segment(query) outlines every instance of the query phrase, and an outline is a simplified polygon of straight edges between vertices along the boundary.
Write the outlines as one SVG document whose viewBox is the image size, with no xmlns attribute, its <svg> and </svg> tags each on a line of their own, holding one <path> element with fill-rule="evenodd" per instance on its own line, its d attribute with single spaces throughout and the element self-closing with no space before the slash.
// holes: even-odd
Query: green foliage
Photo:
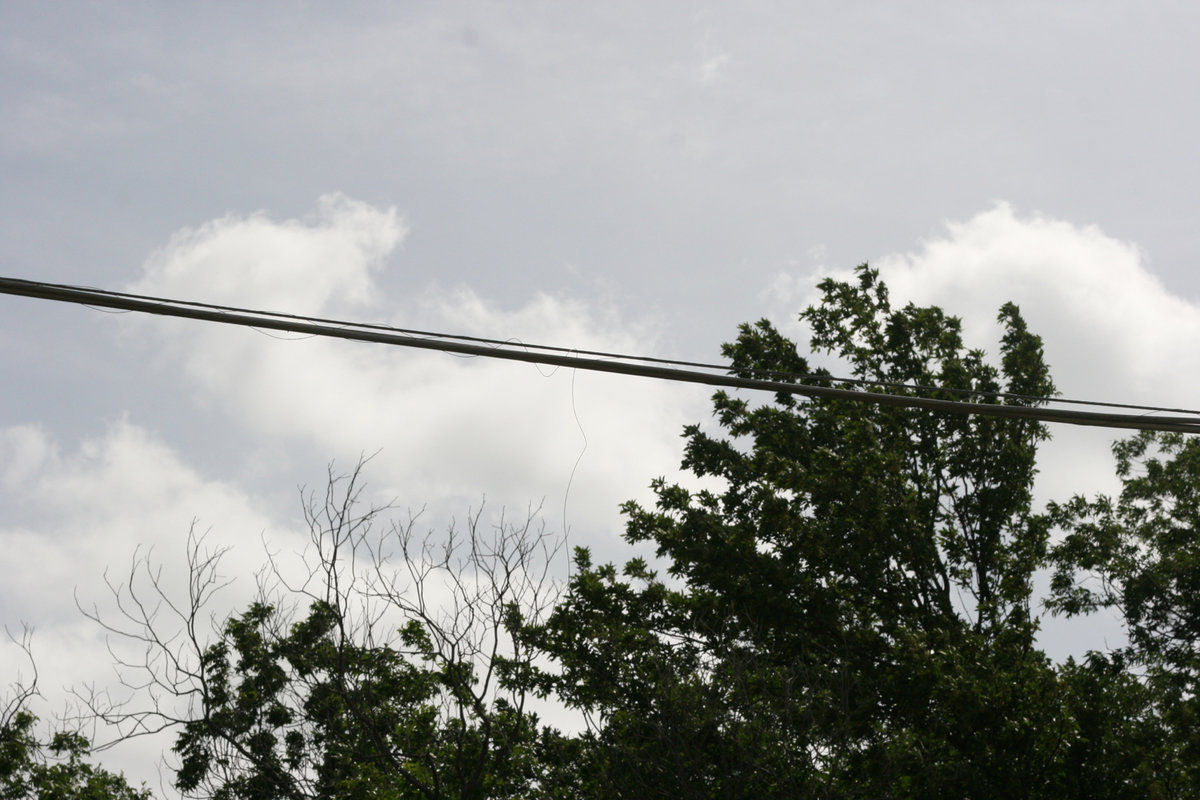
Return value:
<svg viewBox="0 0 1200 800">
<path fill-rule="evenodd" d="M 502 699 L 489 704 L 474 691 L 474 664 L 441 658 L 426 628 L 411 619 L 400 633 L 406 652 L 384 644 L 360 644 L 348 639 L 343 610 L 327 602 L 315 602 L 304 619 L 287 626 L 275 607 L 259 602 L 227 622 L 221 637 L 202 656 L 206 682 L 203 714 L 185 725 L 174 748 L 181 758 L 176 781 L 182 791 L 223 799 L 326 798 L 499 798 L 525 796 L 533 777 L 531 751 L 543 735 L 533 714 L 519 712 Z M 442 711 L 448 706 L 454 711 L 449 718 Z"/>
<path fill-rule="evenodd" d="M 1200 505 L 1200 441 L 1180 435 L 1144 433 L 1113 445 L 1123 489 L 1117 503 L 1103 496 L 1091 502 L 1079 497 L 1054 508 L 1061 523 L 1069 532 L 1053 554 L 1058 568 L 1054 583 L 1056 607 L 1068 613 L 1080 613 L 1102 607 L 1118 608 L 1128 625 L 1132 648 L 1129 653 L 1144 663 L 1167 667 L 1187 693 L 1193 694 L 1200 679 Z M 1098 579 L 1086 582 L 1078 581 L 1081 570 Z"/>
<path fill-rule="evenodd" d="M 1066 712 L 1075 724 L 1074 736 L 1065 751 L 1063 797 L 1087 798 L 1101 796 L 1127 799 L 1181 797 L 1193 796 L 1181 783 L 1182 774 L 1168 744 L 1163 739 L 1165 728 L 1154 710 L 1154 691 L 1131 672 L 1119 654 L 1107 655 L 1091 652 L 1079 664 L 1072 658 L 1060 669 L 1060 678 L 1066 693 Z"/>
<path fill-rule="evenodd" d="M 579 750 L 557 731 L 544 727 L 526 702 L 531 663 L 541 656 L 513 634 L 544 615 L 560 593 L 552 574 L 558 541 L 533 527 L 532 517 L 519 526 L 500 520 L 489 533 L 479 527 L 480 514 L 470 516 L 465 537 L 453 528 L 442 534 L 413 535 L 414 520 L 375 528 L 383 507 L 359 507 L 361 462 L 349 476 L 331 475 L 324 497 L 305 496 L 310 548 L 299 555 L 307 572 L 284 578 L 273 559 L 258 577 L 258 599 L 204 636 L 212 594 L 227 582 L 218 569 L 222 553 L 204 549 L 201 537 L 189 537 L 190 576 L 184 601 L 160 581 L 158 570 L 136 561 L 130 580 L 112 585 L 120 624 L 91 614 L 112 636 L 128 638 L 148 653 L 143 661 L 119 663 L 120 679 L 148 690 L 118 707 L 85 697 L 101 720 L 130 736 L 146 730 L 174 730 L 175 785 L 187 796 L 231 800 L 406 798 L 471 800 L 564 796 L 549 764 L 563 763 L 563 774 L 573 774 L 567 759 Z M 182 629 L 171 629 L 154 609 L 170 607 Z"/>
<path fill-rule="evenodd" d="M 705 482 L 701 490 L 655 481 L 656 507 L 626 506 L 628 541 L 652 543 L 667 572 L 660 578 L 642 562 L 596 566 L 580 551 L 569 593 L 548 625 L 530 634 L 558 660 L 559 671 L 544 677 L 544 689 L 593 716 L 592 777 L 608 796 L 740 797 L 1047 797 L 1066 793 L 1065 758 L 1077 732 L 1058 673 L 1033 643 L 1038 623 L 1031 611 L 1032 576 L 1045 560 L 1051 521 L 1030 511 L 1036 448 L 1047 432 L 1033 421 L 780 395 L 764 406 L 718 391 L 713 400 L 719 435 L 697 424 L 686 429 L 683 466 Z M 801 314 L 812 330 L 811 350 L 836 357 L 853 377 L 896 393 L 896 384 L 941 387 L 928 396 L 986 404 L 1031 402 L 1054 393 L 1039 338 L 1028 331 L 1015 305 L 1002 307 L 999 366 L 963 344 L 960 321 L 936 308 L 893 307 L 875 271 L 862 267 L 855 283 L 824 281 L 822 302 Z M 756 379 L 815 373 L 794 345 L 767 321 L 745 326 L 725 351 L 735 374 Z M 816 371 L 818 383 L 833 385 L 828 373 Z"/>
<path fill-rule="evenodd" d="M 47 744 L 40 743 L 34 733 L 37 717 L 22 708 L 9 709 L 0 725 L 0 797 L 4 800 L 149 800 L 152 796 L 148 788 L 132 788 L 121 775 L 109 772 L 86 761 L 91 746 L 85 737 L 75 732 L 64 731 L 56 733 Z"/>
<path fill-rule="evenodd" d="M 967 411 L 1038 403 L 1055 392 L 1040 344 L 1012 303 L 1000 307 L 998 359 L 965 345 L 960 321 L 937 307 L 894 306 L 876 272 L 863 266 L 853 282 L 824 281 L 821 300 L 800 315 L 811 331 L 809 350 L 852 379 L 841 382 L 811 363 L 768 321 L 743 326 L 724 352 L 735 375 L 854 388 L 862 399 L 809 399 L 783 392 L 761 403 L 720 391 L 713 396 L 714 423 L 686 427 L 683 463 L 695 485 L 653 481 L 654 505 L 625 504 L 627 542 L 653 548 L 658 559 L 599 565 L 580 547 L 565 595 L 548 575 L 544 536 L 502 526 L 490 541 L 473 526 L 467 540 L 413 541 L 410 529 L 392 528 L 401 580 L 391 570 L 383 541 L 366 538 L 376 509 L 355 513 L 357 469 L 340 499 L 332 475 L 324 509 L 307 508 L 317 560 L 294 606 L 266 597 L 226 620 L 210 643 L 194 638 L 200 607 L 217 584 L 215 556 L 192 556 L 191 608 L 183 613 L 194 664 L 146 616 L 135 620 L 133 637 L 176 666 L 146 683 L 193 705 L 184 719 L 161 709 L 117 715 L 107 721 L 177 725 L 178 787 L 191 795 L 218 798 L 732 798 L 1178 798 L 1200 796 L 1200 443 L 1175 435 L 1142 434 L 1114 446 L 1123 494 L 1031 508 L 1037 446 L 1048 434 L 1037 421 L 975 413 L 945 413 L 864 402 L 869 392 L 907 393 L 968 403 Z M 39 761 L 28 715 L 0 727 L 2 797 L 145 797 L 82 761 L 87 742 L 67 736 L 52 743 L 56 763 Z M 1068 615 L 1115 608 L 1127 622 L 1129 645 L 1055 666 L 1039 648 L 1034 578 L 1052 568 L 1050 609 Z M 542 726 L 525 702 L 533 694 L 581 712 L 588 727 L 572 736 Z M 427 601 L 429 585 L 449 592 L 448 614 Z M 156 607 L 135 596 L 125 609 Z"/>
<path fill-rule="evenodd" d="M 1145 687 L 1147 713 L 1158 722 L 1155 777 L 1165 796 L 1184 796 L 1200 787 L 1200 699 L 1196 698 L 1200 682 L 1200 441 L 1179 435 L 1145 432 L 1113 445 L 1123 489 L 1118 499 L 1077 497 L 1053 507 L 1058 522 L 1068 533 L 1052 552 L 1055 568 L 1051 606 L 1062 613 L 1076 615 L 1104 608 L 1116 610 L 1124 620 L 1129 641 L 1114 657 L 1139 669 L 1140 685 Z"/>
</svg>

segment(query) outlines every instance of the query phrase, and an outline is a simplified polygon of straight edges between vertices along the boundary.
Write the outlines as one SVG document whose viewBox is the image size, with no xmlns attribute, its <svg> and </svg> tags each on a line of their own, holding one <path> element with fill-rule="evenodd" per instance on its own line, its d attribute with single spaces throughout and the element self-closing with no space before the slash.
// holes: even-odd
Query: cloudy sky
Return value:
<svg viewBox="0 0 1200 800">
<path fill-rule="evenodd" d="M 542 343 L 713 361 L 740 322 L 768 316 L 792 332 L 818 278 L 872 262 L 900 300 L 937 303 L 964 317 L 972 344 L 995 350 L 995 310 L 1012 299 L 1040 334 L 1064 396 L 1189 407 L 1200 406 L 1200 274 L 1198 269 L 1200 107 L 1189 100 L 1199 66 L 1200 10 L 1181 2 L 865 3 L 314 3 L 0 3 L 0 275 Z M 248 591 L 266 546 L 292 552 L 302 532 L 298 486 L 322 487 L 328 468 L 379 451 L 366 472 L 370 496 L 435 529 L 483 505 L 489 515 L 541 507 L 542 521 L 608 558 L 624 557 L 618 505 L 678 468 L 681 426 L 707 418 L 707 390 L 371 345 L 303 339 L 0 296 L 0 618 L 12 631 L 30 623 L 48 704 L 71 682 L 111 680 L 100 632 L 75 607 L 105 602 L 102 574 L 121 575 L 138 552 L 177 570 L 190 525 L 208 531 L 212 545 L 233 545 L 226 572 Z M 1112 488 L 1106 431 L 1058 428 L 1044 455 L 1041 497 Z M 1112 626 L 1047 623 L 1055 655 L 1103 646 Z M 24 666 L 12 646 L 0 650 L 5 684 Z"/>
</svg>

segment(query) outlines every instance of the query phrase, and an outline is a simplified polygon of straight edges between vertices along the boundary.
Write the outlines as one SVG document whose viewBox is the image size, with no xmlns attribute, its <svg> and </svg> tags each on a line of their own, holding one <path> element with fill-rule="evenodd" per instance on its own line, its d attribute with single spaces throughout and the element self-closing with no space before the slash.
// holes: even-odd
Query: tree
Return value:
<svg viewBox="0 0 1200 800">
<path fill-rule="evenodd" d="M 713 396 L 714 424 L 686 427 L 683 463 L 695 485 L 654 481 L 655 505 L 625 504 L 627 541 L 655 547 L 656 558 L 597 565 L 582 547 L 564 592 L 551 567 L 562 543 L 526 521 L 486 530 L 472 514 L 464 534 L 416 536 L 413 521 L 380 527 L 385 508 L 361 508 L 361 464 L 348 476 L 330 475 L 325 496 L 305 499 L 310 546 L 304 578 L 296 584 L 271 560 L 255 601 L 206 630 L 221 557 L 192 535 L 188 595 L 179 600 L 143 560 L 115 592 L 117 619 L 90 612 L 108 631 L 143 646 L 143 658 L 120 665 L 142 704 L 116 704 L 88 694 L 91 711 L 129 736 L 173 729 L 177 786 L 188 795 L 217 798 L 774 798 L 1173 798 L 1194 796 L 1200 783 L 1197 684 L 1200 680 L 1200 548 L 1200 447 L 1183 437 L 1142 435 L 1116 446 L 1124 490 L 1119 500 L 1077 498 L 1038 514 L 1031 506 L 1037 447 L 1048 431 L 1034 420 L 983 414 L 996 404 L 1040 404 L 1055 393 L 1040 343 L 1011 303 L 1000 307 L 998 359 L 965 345 L 960 321 L 937 307 L 893 306 L 877 273 L 863 265 L 852 282 L 823 281 L 821 301 L 802 312 L 814 354 L 835 359 L 843 379 L 812 367 L 793 342 L 767 321 L 744 326 L 724 351 L 736 375 L 854 389 L 859 397 L 803 399 L 784 391 L 761 403 L 720 391 Z M 1117 607 L 1130 628 L 1130 646 L 1053 665 L 1039 648 L 1034 576 L 1055 567 L 1050 605 L 1059 614 Z M 961 401 L 971 413 L 949 414 L 866 402 L 878 391 Z M 544 726 L 530 705 L 535 696 L 580 712 L 585 729 L 566 733 Z M 1066 535 L 1051 547 L 1055 525 Z"/>
<path fill-rule="evenodd" d="M 1052 608 L 1067 615 L 1081 615 L 1103 608 L 1118 611 L 1124 622 L 1129 642 L 1110 657 L 1136 678 L 1146 697 L 1137 717 L 1154 721 L 1156 747 L 1149 748 L 1145 770 L 1152 773 L 1165 796 L 1192 796 L 1200 787 L 1200 697 L 1200 491 L 1200 441 L 1180 435 L 1145 432 L 1114 444 L 1117 474 L 1124 486 L 1117 500 L 1103 495 L 1091 500 L 1078 496 L 1051 509 L 1067 534 L 1055 548 Z"/>
<path fill-rule="evenodd" d="M 109 632 L 144 644 L 145 660 L 121 664 L 128 684 L 140 690 L 131 704 L 110 705 L 96 694 L 86 697 L 92 711 L 130 736 L 170 729 L 175 730 L 176 785 L 185 795 L 218 798 L 501 798 L 534 796 L 549 789 L 536 763 L 557 746 L 558 732 L 540 725 L 519 679 L 538 655 L 508 633 L 516 625 L 535 623 L 555 599 L 557 588 L 551 572 L 558 544 L 529 520 L 517 526 L 502 521 L 489 533 L 481 527 L 479 513 L 470 517 L 465 537 L 453 529 L 443 537 L 414 535 L 414 520 L 375 531 L 384 508 L 360 509 L 360 464 L 348 477 L 331 474 L 325 497 L 305 501 L 311 545 L 308 574 L 300 584 L 290 583 L 272 560 L 256 601 L 220 624 L 211 640 L 203 638 L 205 610 L 221 583 L 217 569 L 222 553 L 204 551 L 201 538 L 192 536 L 189 597 L 179 602 L 143 562 L 134 566 L 148 580 L 112 587 L 124 619 L 114 622 L 90 612 Z M 178 629 L 172 629 L 157 613 L 162 607 L 176 610 Z"/>
<path fill-rule="evenodd" d="M 655 481 L 656 508 L 626 505 L 628 542 L 653 544 L 667 574 L 661 577 L 642 560 L 595 566 L 581 549 L 568 593 L 547 624 L 528 633 L 559 662 L 542 676 L 542 687 L 592 717 L 590 769 L 611 795 L 694 797 L 1051 797 L 1064 786 L 1061 762 L 1072 731 L 1055 669 L 1034 644 L 1037 622 L 1031 606 L 1032 577 L 1045 560 L 1050 521 L 1030 510 L 1037 445 L 1048 434 L 1038 422 L 978 415 L 947 415 L 853 401 L 797 398 L 783 392 L 763 406 L 719 391 L 712 400 L 720 434 L 688 426 L 683 466 L 711 487 L 696 489 Z M 893 307 L 876 272 L 864 266 L 853 283 L 824 281 L 822 301 L 800 315 L 812 330 L 812 351 L 836 356 L 863 391 L 916 392 L 979 404 L 1036 403 L 1055 392 L 1038 337 L 1029 332 L 1015 305 L 1002 306 L 999 366 L 963 344 L 960 321 L 937 308 Z M 828 373 L 812 369 L 793 344 L 766 320 L 746 326 L 724 352 L 739 376 L 836 384 Z"/>
<path fill-rule="evenodd" d="M 150 800 L 152 792 L 144 786 L 137 788 L 130 786 L 122 775 L 112 773 L 85 760 L 91 753 L 90 743 L 79 731 L 61 730 L 52 734 L 47 742 L 40 740 L 36 732 L 38 718 L 30 709 L 30 703 L 37 694 L 36 671 L 34 679 L 27 684 L 15 683 L 11 696 L 0 709 L 0 797 L 4 800 Z M 30 632 L 26 629 L 18 643 L 28 656 Z"/>
</svg>

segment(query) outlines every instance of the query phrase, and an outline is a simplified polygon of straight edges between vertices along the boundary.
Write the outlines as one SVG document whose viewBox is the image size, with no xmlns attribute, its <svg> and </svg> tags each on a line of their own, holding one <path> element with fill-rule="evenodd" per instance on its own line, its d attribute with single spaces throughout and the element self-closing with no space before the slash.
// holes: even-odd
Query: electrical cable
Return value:
<svg viewBox="0 0 1200 800">
<path fill-rule="evenodd" d="M 514 336 L 504 340 L 492 338 L 397 327 L 378 323 L 364 323 L 282 312 L 264 311 L 198 301 L 172 299 L 96 288 L 13 279 L 0 280 L 56 288 L 85 290 L 109 297 L 130 299 L 183 307 L 265 315 L 274 318 L 326 324 L 347 328 L 384 331 L 414 336 L 480 343 L 499 348 L 517 345 L 530 351 L 553 352 L 642 363 L 710 370 L 725 373 L 730 365 L 583 349 L 572 347 L 527 343 Z M 826 372 L 798 373 L 773 370 L 754 370 L 760 374 L 775 379 L 800 383 L 808 381 L 834 382 L 842 385 L 885 388 L 930 393 L 956 394 L 964 396 L 1035 403 L 1047 403 L 1127 409 L 1155 413 L 1168 413 L 1200 416 L 1200 410 L 1125 403 L 1030 395 L 1018 393 L 895 382 L 876 379 L 836 377 Z"/>
<path fill-rule="evenodd" d="M 1189 416 L 1158 417 L 1007 404 L 972 402 L 841 388 L 823 384 L 861 385 L 860 379 L 841 379 L 828 375 L 811 376 L 821 383 L 798 383 L 793 375 L 779 381 L 700 372 L 669 365 L 686 365 L 700 368 L 701 364 L 525 344 L 520 351 L 499 340 L 408 330 L 383 326 L 280 313 L 9 278 L 0 278 L 0 293 L 259 328 L 465 354 L 731 388 L 767 391 L 817 398 L 852 401 L 966 414 L 975 414 L 1080 425 L 1132 429 L 1200 433 L 1200 412 L 1094 401 L 1073 401 L 1090 405 L 1141 410 L 1145 412 L 1183 412 Z M 1052 398 L 1020 398 L 1025 402 L 1050 403 L 1063 401 Z M 702 365 L 706 369 L 730 369 L 728 365 Z M 920 388 L 901 384 L 907 391 Z M 929 387 L 933 392 L 953 391 Z"/>
<path fill-rule="evenodd" d="M 515 336 L 504 340 L 492 338 L 397 327 L 378 323 L 364 323 L 281 312 L 264 311 L 198 301 L 180 300 L 87 287 L 81 287 L 15 279 L 0 279 L 48 287 L 70 289 L 76 288 L 115 298 L 126 298 L 175 306 L 243 313 L 260 314 L 271 317 L 332 325 L 347 329 L 377 330 L 416 336 L 486 344 L 499 348 L 517 345 L 529 351 L 554 352 L 626 361 L 702 369 L 724 372 L 729 371 L 729 365 L 600 351 L 525 342 Z M 1013 400 L 1030 403 L 1047 403 L 1127 409 L 1155 413 L 1174 413 L 1200 416 L 1200 410 L 1114 402 L 1040 396 L 1009 392 L 895 382 L 876 379 L 836 377 L 827 372 L 799 373 L 771 370 L 754 370 L 759 374 L 775 379 L 800 383 L 807 381 L 833 382 L 842 385 L 885 388 L 919 392 L 951 394 L 1000 400 Z M 478 357 L 473 353 L 463 357 Z M 543 375 L 552 375 L 557 369 Z M 109 313 L 129 313 L 125 311 Z"/>
</svg>

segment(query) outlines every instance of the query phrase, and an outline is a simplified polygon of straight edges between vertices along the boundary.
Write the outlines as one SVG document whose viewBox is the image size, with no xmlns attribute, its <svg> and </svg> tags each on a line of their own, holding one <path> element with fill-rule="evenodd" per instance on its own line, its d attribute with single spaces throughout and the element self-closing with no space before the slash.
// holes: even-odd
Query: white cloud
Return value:
<svg viewBox="0 0 1200 800">
<path fill-rule="evenodd" d="M 164 338 L 161 319 L 138 323 L 179 362 L 201 402 L 218 406 L 245 428 L 249 448 L 271 441 L 302 445 L 315 459 L 346 461 L 381 448 L 370 475 L 412 509 L 428 504 L 441 519 L 487 499 L 493 509 L 541 504 L 550 524 L 563 522 L 601 548 L 615 541 L 618 503 L 643 491 L 651 476 L 673 473 L 678 462 L 680 425 L 706 417 L 706 390 L 627 378 L 541 369 L 529 365 L 320 339 L 284 341 L 249 331 L 191 322 L 172 325 Z M 1044 343 L 1059 386 L 1066 396 L 1171 403 L 1195 396 L 1196 353 L 1188 345 L 1200 326 L 1200 311 L 1166 292 L 1146 269 L 1141 251 L 1096 229 L 1038 216 L 1021 217 L 1003 203 L 932 238 L 913 251 L 876 260 L 895 302 L 935 303 L 964 318 L 967 341 L 996 353 L 999 330 L 994 317 L 1001 303 L 1014 299 Z M 322 200 L 319 214 L 308 220 L 272 221 L 263 215 L 217 220 L 180 235 L 150 260 L 136 290 L 325 315 L 367 313 L 384 305 L 373 277 L 403 236 L 403 222 L 395 215 L 336 196 Z M 393 324 L 601 350 L 653 353 L 655 330 L 581 300 L 538 294 L 516 309 L 502 309 L 462 286 L 453 290 L 427 289 L 391 304 Z M 1059 426 L 1043 451 L 1039 498 L 1115 488 L 1108 449 L 1117 432 Z M 775 299 L 792 309 L 814 299 L 813 281 L 782 277 L 773 287 Z M 38 463 L 40 449 L 26 441 L 24 460 Z"/>
<path fill-rule="evenodd" d="M 3 429 L 0 433 L 0 451 L 3 455 L 3 467 L 0 473 L 0 486 L 7 490 L 15 488 L 30 478 L 54 452 L 52 446 L 41 429 L 32 425 L 23 425 Z"/>
<path fill-rule="evenodd" d="M 943 235 L 932 237 L 912 252 L 885 256 L 872 262 L 889 288 L 894 306 L 909 302 L 938 305 L 963 319 L 967 343 L 997 355 L 1000 330 L 995 317 L 1002 303 L 1017 302 L 1032 331 L 1043 337 L 1046 357 L 1059 390 L 1065 398 L 1193 407 L 1200 387 L 1200 351 L 1191 344 L 1200 339 L 1200 307 L 1170 294 L 1146 267 L 1146 255 L 1135 245 L 1109 236 L 1095 226 L 1082 226 L 1040 215 L 1021 216 L 1003 203 L 964 222 L 948 222 Z M 1124 434 L 1056 426 L 1052 431 L 1067 447 L 1049 446 L 1043 468 L 1044 477 L 1063 491 L 1081 491 L 1098 486 L 1112 487 L 1108 442 Z M 801 307 L 817 298 L 813 283 L 783 276 L 774 284 L 776 307 Z M 828 274 L 846 280 L 849 269 Z M 790 330 L 802 335 L 800 327 L 789 321 Z"/>
<path fill-rule="evenodd" d="M 1018 303 L 1031 329 L 1043 337 L 1046 355 L 1059 390 L 1065 398 L 1193 407 L 1200 390 L 1200 352 L 1191 344 L 1200 339 L 1200 308 L 1170 294 L 1146 267 L 1146 256 L 1135 245 L 1113 238 L 1094 226 L 1080 226 L 1039 215 L 1021 218 L 1005 203 L 962 223 L 949 223 L 945 236 L 929 240 L 915 253 L 882 258 L 876 263 L 897 300 L 939 304 L 964 318 L 965 331 L 974 345 L 996 352 L 999 332 L 994 313 L 1007 299 Z M 1043 449 L 1041 494 L 1059 498 L 1074 492 L 1115 489 L 1108 443 L 1127 434 L 1120 431 L 1074 429 L 1068 426 L 1055 426 L 1055 441 Z"/>
<path fill-rule="evenodd" d="M 202 403 L 218 405 L 247 428 L 253 442 L 263 438 L 303 444 L 320 459 L 346 460 L 381 449 L 371 473 L 393 487 L 403 504 L 461 509 L 487 496 L 489 503 L 521 507 L 545 501 L 547 510 L 560 510 L 574 463 L 588 442 L 568 501 L 568 526 L 614 530 L 619 503 L 642 492 L 652 478 L 678 466 L 680 426 L 704 413 L 707 391 L 639 379 L 580 374 L 523 364 L 313 338 L 287 342 L 248 330 L 188 322 L 164 326 L 161 320 L 136 321 L 156 345 L 167 328 L 166 351 L 181 364 Z M 146 264 L 146 275 L 132 290 L 178 298 L 203 298 L 282 311 L 366 319 L 369 298 L 377 310 L 384 302 L 371 274 L 400 240 L 404 224 L 394 215 L 336 196 L 322 199 L 320 213 L 312 220 L 271 221 L 263 215 L 217 220 L 178 235 Z M 397 325 L 594 350 L 652 353 L 655 330 L 581 300 L 537 293 L 521 307 L 502 310 L 465 287 L 448 290 L 427 289 L 393 304 L 389 321 Z"/>
<path fill-rule="evenodd" d="M 166 247 L 148 259 L 143 276 L 130 290 L 151 295 L 176 295 L 185 299 L 288 311 L 299 314 L 327 313 L 336 310 L 356 310 L 373 305 L 374 287 L 371 276 L 402 241 L 407 231 L 395 209 L 382 210 L 335 193 L 320 197 L 316 214 L 309 219 L 274 222 L 263 213 L 242 217 L 230 216 L 176 233 Z"/>
<path fill-rule="evenodd" d="M 0 549 L 8 556 L 0 561 L 0 615 L 11 633 L 25 623 L 33 628 L 32 648 L 45 705 L 36 709 L 46 715 L 63 711 L 67 688 L 90 685 L 122 695 L 109 645 L 124 654 L 141 655 L 85 617 L 80 608 L 99 608 L 106 620 L 123 622 L 104 579 L 106 574 L 118 587 L 128 580 L 135 556 L 149 561 L 158 571 L 160 585 L 174 602 L 187 605 L 187 539 L 194 521 L 198 532 L 206 531 L 205 548 L 230 548 L 223 560 L 221 574 L 235 580 L 209 609 L 220 617 L 246 602 L 255 591 L 254 573 L 264 562 L 262 535 L 282 549 L 297 549 L 296 527 L 277 521 L 259 502 L 235 486 L 198 474 L 159 438 L 130 422 L 120 421 L 97 437 L 66 447 L 38 427 L 18 426 L 0 430 L 0 463 L 8 465 L 0 491 L 0 503 L 8 512 L 0 528 Z M 123 747 L 107 762 L 145 777 L 164 748 L 163 742 L 139 741 Z M 14 643 L 0 647 L 0 661 L 12 665 L 4 681 L 32 677 Z M 162 607 L 159 619 L 164 634 L 174 631 L 177 621 Z M 149 587 L 143 574 L 138 582 L 143 592 Z"/>
<path fill-rule="evenodd" d="M 963 319 L 966 342 L 997 356 L 1000 331 L 995 318 L 1000 305 L 1011 300 L 1018 304 L 1032 331 L 1043 337 L 1046 357 L 1061 394 L 1068 398 L 1174 406 L 1195 407 L 1200 388 L 1200 307 L 1170 294 L 1146 267 L 1146 255 L 1136 245 L 1111 237 L 1095 226 L 1082 226 L 1040 215 L 1022 216 L 1003 203 L 964 222 L 947 223 L 944 235 L 932 237 L 912 252 L 885 256 L 872 263 L 888 286 L 893 304 L 938 305 Z M 1129 434 L 1125 431 L 1052 425 L 1053 440 L 1040 449 L 1037 495 L 1041 500 L 1064 499 L 1075 493 L 1118 492 L 1110 450 L 1111 442 Z M 1119 627 L 1110 619 L 1100 617 L 1089 620 L 1045 620 L 1044 646 L 1056 657 L 1121 641 Z M 775 307 L 791 312 L 816 300 L 815 282 L 783 275 L 772 285 Z M 786 319 L 781 322 L 801 343 L 807 342 L 803 327 Z M 845 280 L 852 274 L 846 270 L 827 274 Z"/>
<path fill-rule="evenodd" d="M 280 531 L 241 489 L 199 475 L 163 442 L 136 425 L 122 421 L 66 454 L 52 436 L 28 426 L 0 430 L 0 461 L 26 464 L 20 473 L 6 478 L 1 496 L 11 512 L 0 532 L 0 544 L 6 552 L 22 554 L 0 563 L 0 600 L 7 619 L 23 619 L 40 627 L 78 621 L 72 590 L 76 589 L 84 602 L 103 599 L 102 573 L 109 568 L 118 576 L 129 567 L 135 551 L 154 550 L 154 558 L 173 571 L 184 565 L 184 543 L 193 521 L 200 530 L 211 529 L 212 545 L 244 544 L 241 565 L 262 563 L 259 535 Z M 236 572 L 239 565 L 231 560 L 230 569 Z"/>
<path fill-rule="evenodd" d="M 929 302 L 954 304 L 977 332 L 992 321 L 999 304 L 1009 299 L 1018 303 L 1032 328 L 1044 336 L 1048 357 L 1063 393 L 1107 400 L 1167 404 L 1195 404 L 1195 376 L 1200 365 L 1200 351 L 1190 344 L 1200 338 L 1200 308 L 1168 293 L 1146 266 L 1146 256 L 1136 245 L 1113 238 L 1094 226 L 1080 226 L 1038 215 L 1022 219 L 1005 203 L 964 223 L 949 223 L 946 236 L 927 241 L 921 251 L 885 258 L 876 263 L 898 296 Z"/>
</svg>

